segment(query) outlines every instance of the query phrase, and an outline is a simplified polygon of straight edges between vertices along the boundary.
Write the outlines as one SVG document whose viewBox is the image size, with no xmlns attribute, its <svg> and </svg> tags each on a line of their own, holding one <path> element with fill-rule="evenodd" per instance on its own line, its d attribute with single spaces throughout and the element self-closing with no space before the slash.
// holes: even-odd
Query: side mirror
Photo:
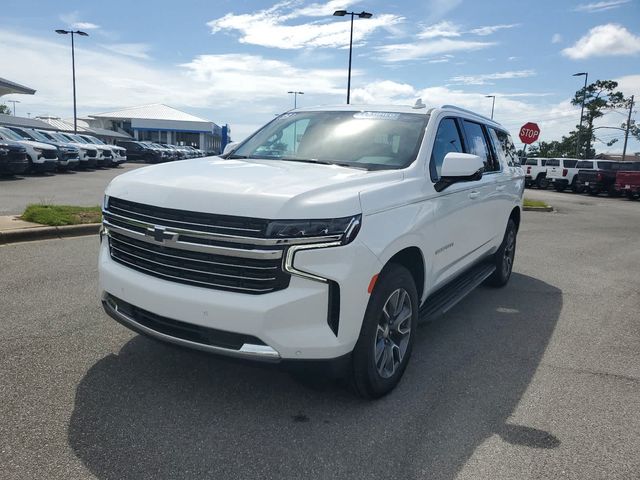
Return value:
<svg viewBox="0 0 640 480">
<path fill-rule="evenodd" d="M 222 154 L 225 155 L 229 153 L 236 147 L 239 145 L 239 142 L 229 142 L 225 147 Z"/>
<path fill-rule="evenodd" d="M 482 178 L 482 173 L 484 166 L 483 160 L 478 155 L 455 152 L 450 152 L 445 155 L 442 166 L 440 179 L 435 185 L 436 191 L 440 192 L 452 184 L 460 182 L 476 181 Z"/>
</svg>

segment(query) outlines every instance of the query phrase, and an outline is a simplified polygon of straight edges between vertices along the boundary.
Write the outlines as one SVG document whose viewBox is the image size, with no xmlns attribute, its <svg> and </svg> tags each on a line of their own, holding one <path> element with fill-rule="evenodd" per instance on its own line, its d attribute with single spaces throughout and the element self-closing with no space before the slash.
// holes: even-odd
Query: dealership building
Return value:
<svg viewBox="0 0 640 480">
<path fill-rule="evenodd" d="M 228 127 L 221 127 L 212 122 L 163 104 L 151 104 L 127 108 L 120 110 L 90 115 L 83 118 L 91 129 L 98 128 L 117 132 L 128 135 L 137 140 L 171 144 L 193 146 L 202 150 L 217 152 L 221 151 L 228 138 Z"/>
</svg>

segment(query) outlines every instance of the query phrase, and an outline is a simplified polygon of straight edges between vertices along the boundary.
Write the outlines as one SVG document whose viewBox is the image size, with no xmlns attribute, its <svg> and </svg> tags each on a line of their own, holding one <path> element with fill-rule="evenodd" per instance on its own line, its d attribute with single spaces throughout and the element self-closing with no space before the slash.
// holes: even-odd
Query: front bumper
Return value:
<svg viewBox="0 0 640 480">
<path fill-rule="evenodd" d="M 42 159 L 44 160 L 37 163 L 33 162 L 33 167 L 34 171 L 41 172 L 52 172 L 56 170 L 58 165 L 58 159 Z"/>
<path fill-rule="evenodd" d="M 302 360 L 327 360 L 342 357 L 352 351 L 358 338 L 369 296 L 367 290 L 371 277 L 383 267 L 370 250 L 357 241 L 346 246 L 298 251 L 294 259 L 295 268 L 333 281 L 340 287 L 339 324 L 336 335 L 329 324 L 329 283 L 293 275 L 288 288 L 263 295 L 253 295 L 185 285 L 146 275 L 111 260 L 107 236 L 102 241 L 99 261 L 100 283 L 103 299 L 108 299 L 109 295 L 152 314 L 193 326 L 255 337 L 264 345 L 249 344 L 243 353 L 241 348 L 229 352 L 219 347 L 189 341 L 179 335 L 175 337 L 149 327 L 141 328 L 134 318 L 116 318 L 122 323 L 136 331 L 173 343 L 230 356 L 271 361 Z M 110 315 L 115 316 L 108 303 L 105 307 Z"/>
</svg>

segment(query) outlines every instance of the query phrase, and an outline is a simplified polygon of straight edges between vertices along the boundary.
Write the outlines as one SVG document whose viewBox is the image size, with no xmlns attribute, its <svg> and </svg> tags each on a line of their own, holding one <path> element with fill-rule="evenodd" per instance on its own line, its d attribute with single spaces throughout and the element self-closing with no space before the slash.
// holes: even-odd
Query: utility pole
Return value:
<svg viewBox="0 0 640 480">
<path fill-rule="evenodd" d="M 630 128 L 631 117 L 634 104 L 634 95 L 632 95 L 630 99 L 630 101 L 628 117 L 626 125 L 624 142 L 622 158 L 622 161 L 625 161 L 628 139 Z"/>
<path fill-rule="evenodd" d="M 359 13 L 353 12 L 348 12 L 345 10 L 338 10 L 333 13 L 333 16 L 343 16 L 350 15 L 351 19 L 350 32 L 349 55 L 348 72 L 347 99 L 347 104 L 350 104 L 350 95 L 351 79 L 352 61 L 353 37 L 353 33 L 354 17 L 357 16 L 360 18 L 368 19 L 372 17 L 372 13 L 367 12 L 363 11 Z"/>
<path fill-rule="evenodd" d="M 77 119 L 76 96 L 76 87 L 75 64 L 75 54 L 74 39 L 74 35 L 87 36 L 89 35 L 87 33 L 79 30 L 74 31 L 59 29 L 54 31 L 59 34 L 71 34 L 72 67 L 73 89 L 73 99 L 74 121 L 74 134 L 77 134 Z"/>
</svg>

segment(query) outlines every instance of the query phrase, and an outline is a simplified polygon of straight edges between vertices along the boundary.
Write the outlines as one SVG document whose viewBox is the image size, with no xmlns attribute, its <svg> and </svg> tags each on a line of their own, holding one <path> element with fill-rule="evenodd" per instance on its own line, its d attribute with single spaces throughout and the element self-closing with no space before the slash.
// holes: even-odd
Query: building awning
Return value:
<svg viewBox="0 0 640 480">
<path fill-rule="evenodd" d="M 3 114 L 0 114 L 0 125 L 5 125 L 19 127 L 51 130 L 55 129 L 50 125 L 42 121 L 35 119 L 16 116 Z"/>
<path fill-rule="evenodd" d="M 0 77 L 0 96 L 12 94 L 24 94 L 31 95 L 35 94 L 36 90 L 30 88 L 16 83 Z"/>
</svg>

